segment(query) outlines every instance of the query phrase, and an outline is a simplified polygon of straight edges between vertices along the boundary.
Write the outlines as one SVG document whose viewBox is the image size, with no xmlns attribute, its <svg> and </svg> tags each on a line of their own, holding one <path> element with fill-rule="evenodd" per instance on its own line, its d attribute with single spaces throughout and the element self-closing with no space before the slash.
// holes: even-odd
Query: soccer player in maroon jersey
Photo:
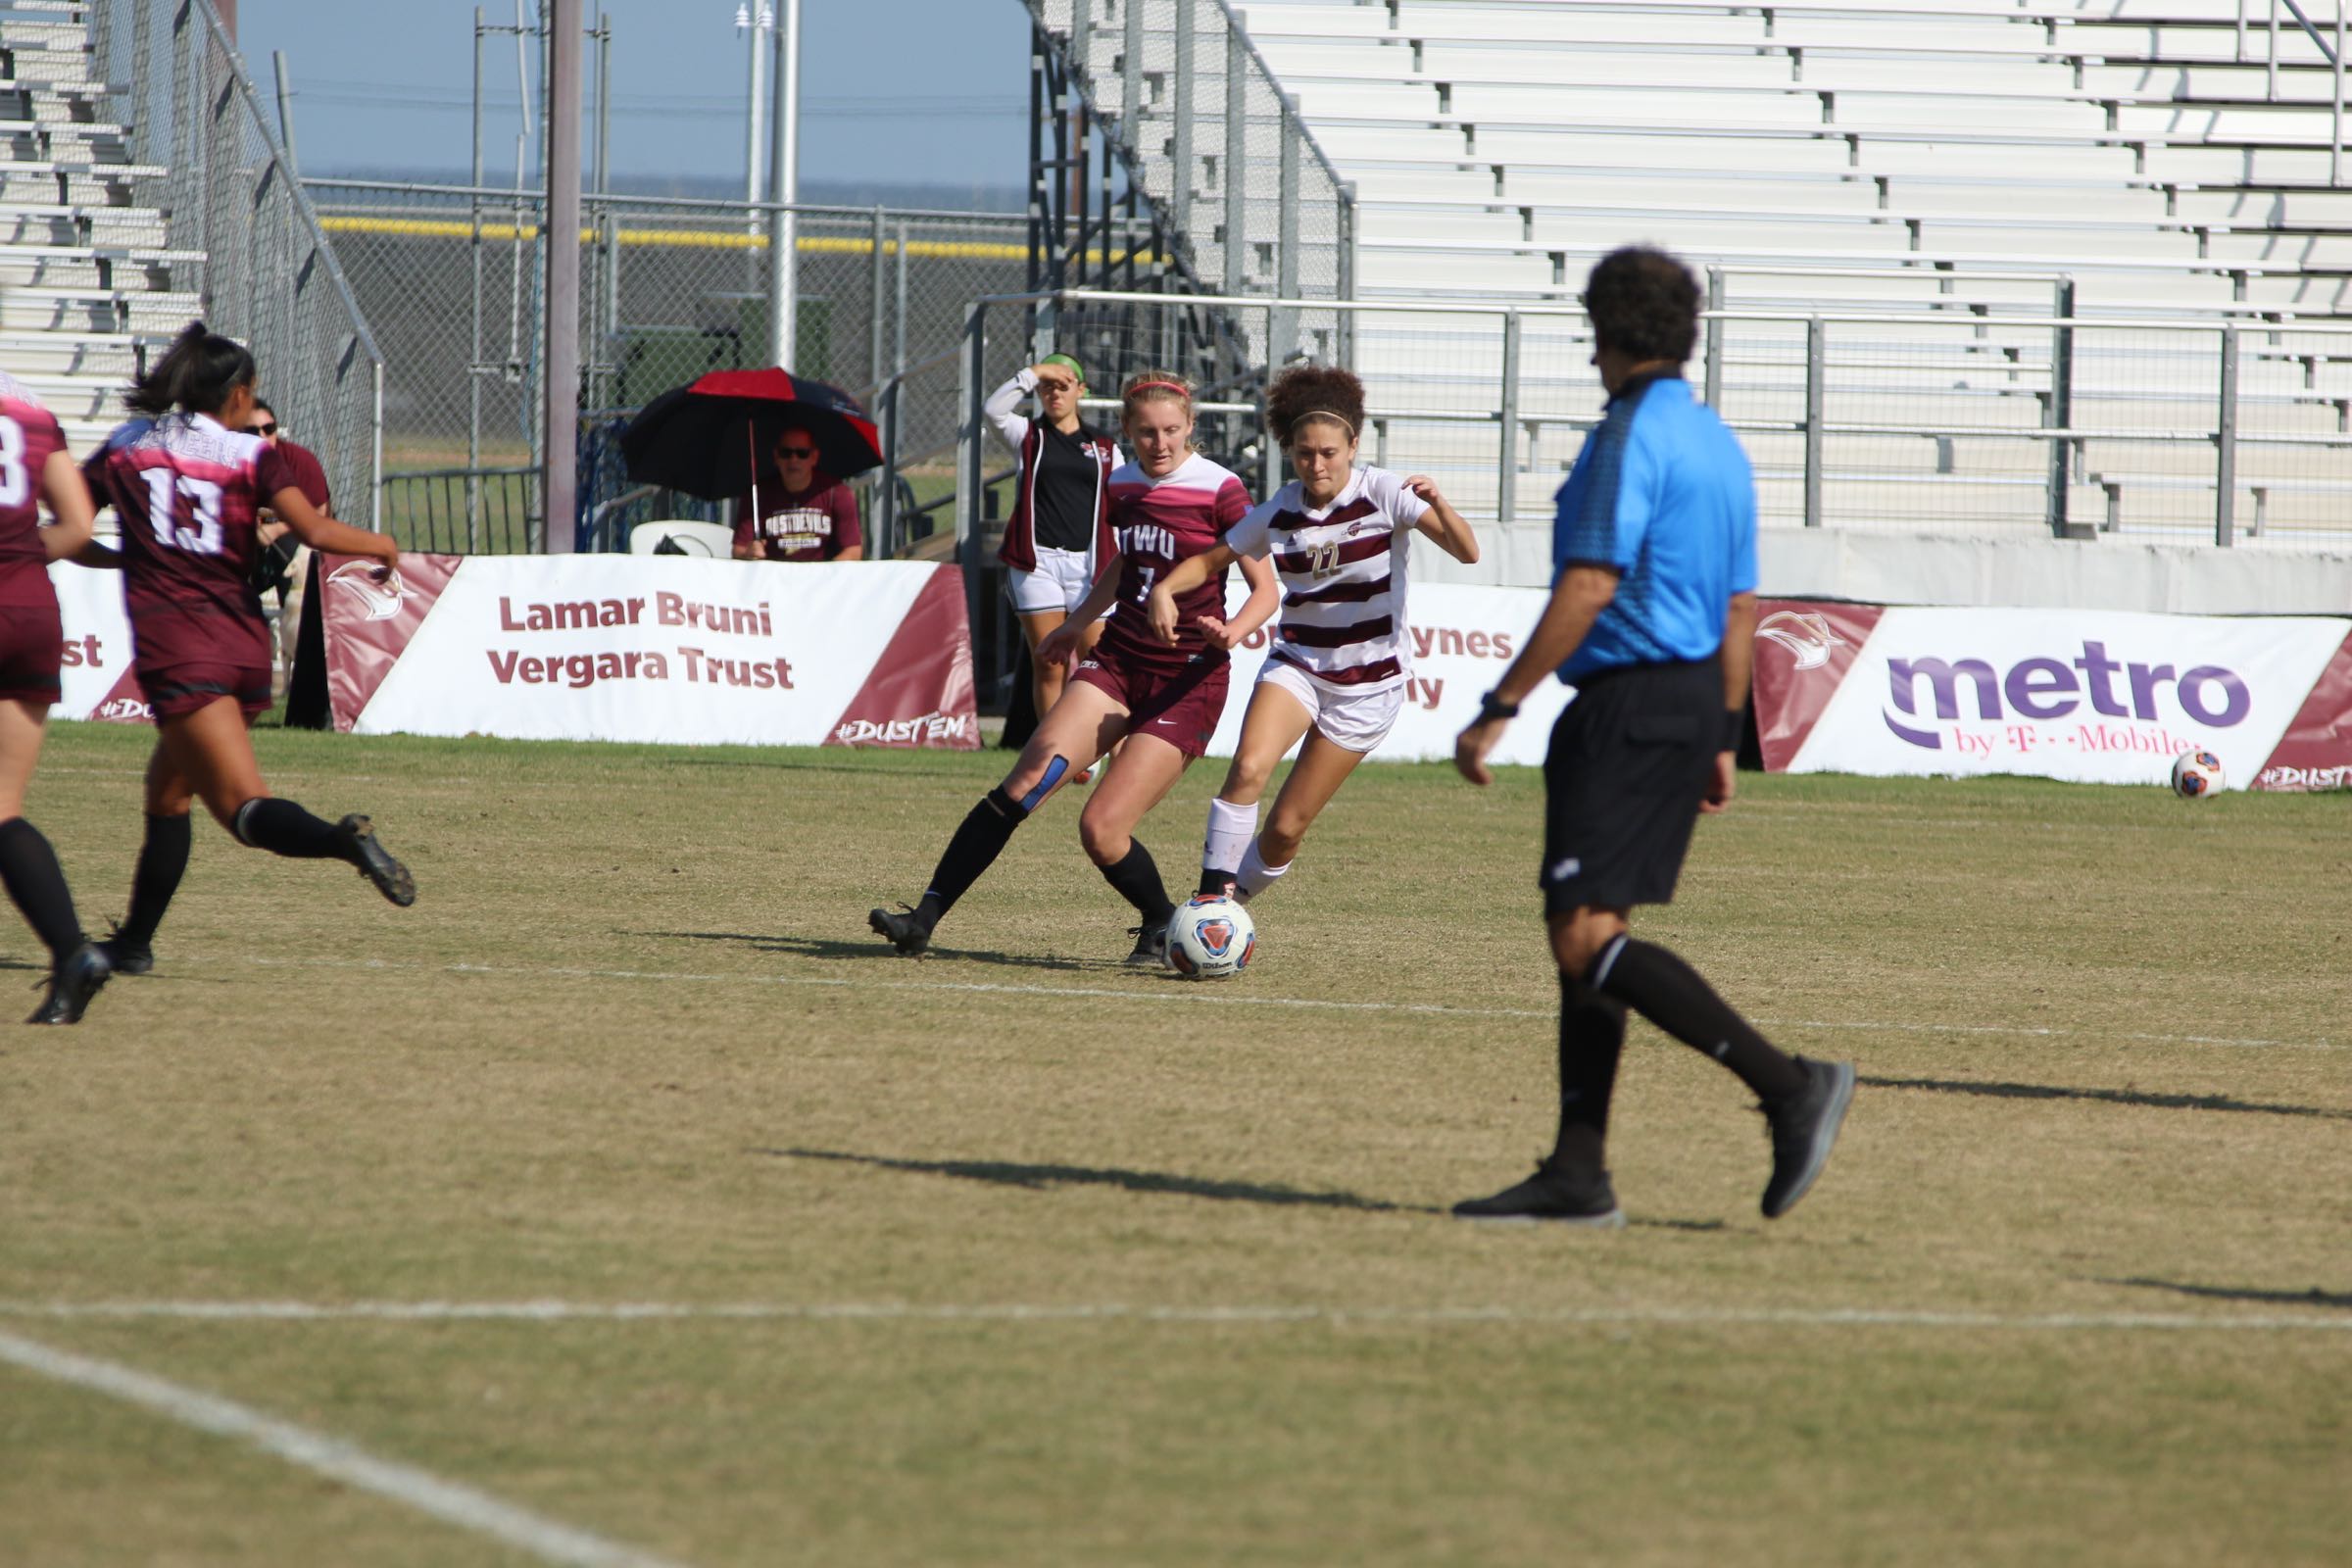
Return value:
<svg viewBox="0 0 2352 1568">
<path fill-rule="evenodd" d="M 135 675 L 160 729 L 145 786 L 146 833 L 134 874 L 129 913 L 102 948 L 117 972 L 142 974 L 152 966 L 151 941 L 186 867 L 191 839 L 190 810 L 197 798 L 240 843 L 287 858 L 341 859 L 353 865 L 395 905 L 408 906 L 416 896 L 411 874 L 376 840 L 369 817 L 350 814 L 331 824 L 267 789 L 251 747 L 247 726 L 271 703 L 271 655 L 266 622 L 251 581 L 259 511 L 267 505 L 315 550 L 375 558 L 387 573 L 398 562 L 392 539 L 324 517 L 310 503 L 283 453 L 242 429 L 254 404 L 255 363 L 245 348 L 195 323 L 136 381 L 124 401 L 155 425 L 109 454 L 107 478 L 122 523 L 122 546 Z"/>
<path fill-rule="evenodd" d="M 1351 372 L 1336 367 L 1301 365 L 1282 372 L 1267 393 L 1268 427 L 1289 455 L 1296 478 L 1247 515 L 1221 545 L 1177 566 L 1153 591 L 1149 609 L 1153 629 L 1172 639 L 1178 618 L 1175 599 L 1237 557 L 1273 561 L 1286 588 L 1280 627 L 1250 697 L 1234 761 L 1209 812 L 1200 892 L 1252 899 L 1288 871 L 1308 828 L 1359 762 L 1388 735 L 1402 708 L 1412 659 L 1406 614 L 1408 548 L 1416 531 L 1464 564 L 1477 562 L 1480 548 L 1470 526 L 1427 476 L 1404 477 L 1355 462 L 1365 415 L 1363 386 Z M 1255 837 L 1259 802 L 1277 764 L 1303 738 L 1304 744 L 1278 796 L 1264 833 Z"/>
<path fill-rule="evenodd" d="M 1240 478 L 1191 448 L 1194 423 L 1191 389 L 1174 375 L 1146 371 L 1125 387 L 1123 428 L 1135 459 L 1110 475 L 1110 517 L 1115 548 L 1085 601 L 1038 646 L 1040 659 L 1068 660 L 1099 616 L 1115 610 L 1006 778 L 973 808 L 951 841 L 919 905 L 902 911 L 872 910 L 868 924 L 907 956 L 923 952 L 938 921 L 1003 851 L 1019 825 L 1078 770 L 1124 739 L 1080 817 L 1080 840 L 1104 877 L 1143 916 L 1130 963 L 1163 962 L 1167 922 L 1174 909 L 1154 862 L 1133 832 L 1213 737 L 1226 700 L 1231 650 L 1274 613 L 1279 596 L 1274 567 L 1263 562 L 1242 562 L 1252 594 L 1241 614 L 1225 622 L 1224 575 L 1221 569 L 1178 601 L 1179 629 L 1173 646 L 1153 634 L 1146 614 L 1152 584 L 1180 562 L 1214 547 L 1250 508 Z"/>
<path fill-rule="evenodd" d="M 94 510 L 80 471 L 69 454 L 57 419 L 12 377 L 0 371 L 0 882 L 52 955 L 48 994 L 28 1023 L 74 1024 L 112 972 L 105 955 L 84 937 L 61 865 L 47 839 L 22 814 L 25 791 L 42 746 L 48 710 L 60 697 L 64 631 L 48 565 L 82 555 L 90 547 Z M 36 493 L 58 519 L 50 528 L 39 525 Z"/>
</svg>

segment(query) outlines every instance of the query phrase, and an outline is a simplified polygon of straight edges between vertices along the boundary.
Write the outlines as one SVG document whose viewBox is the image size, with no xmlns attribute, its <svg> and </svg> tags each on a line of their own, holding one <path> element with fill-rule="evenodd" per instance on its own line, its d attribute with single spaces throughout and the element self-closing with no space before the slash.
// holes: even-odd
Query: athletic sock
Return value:
<svg viewBox="0 0 2352 1568">
<path fill-rule="evenodd" d="M 997 858 L 1028 813 L 1020 803 L 1010 799 L 1000 785 L 977 803 L 955 832 L 915 911 L 926 932 L 931 929 Z"/>
<path fill-rule="evenodd" d="M 1553 1160 L 1577 1170 L 1597 1172 L 1605 1168 L 1604 1150 L 1607 1120 L 1625 1034 L 1626 1006 L 1563 971 L 1559 977 L 1561 1001 L 1558 1050 L 1561 1114 Z"/>
<path fill-rule="evenodd" d="M 0 823 L 0 881 L 40 939 L 50 951 L 55 961 L 61 962 L 84 941 L 64 873 L 51 845 L 29 821 L 19 815 Z"/>
<path fill-rule="evenodd" d="M 1270 865 L 1263 859 L 1257 842 L 1253 840 L 1245 853 L 1236 879 L 1240 892 L 1245 899 L 1253 899 L 1268 888 L 1291 868 L 1290 863 Z"/>
<path fill-rule="evenodd" d="M 129 909 L 118 933 L 119 940 L 131 947 L 149 947 L 186 868 L 192 838 L 192 825 L 189 815 L 147 815 L 145 836 L 134 871 Z"/>
<path fill-rule="evenodd" d="M 336 828 L 289 800 L 258 796 L 245 802 L 232 818 L 232 834 L 242 843 L 285 858 L 356 859 L 348 845 L 338 837 Z"/>
<path fill-rule="evenodd" d="M 1720 1060 L 1762 1099 L 1772 1100 L 1801 1091 L 1808 1081 L 1794 1059 L 1772 1046 L 1712 990 L 1705 980 L 1681 957 L 1663 947 L 1620 936 L 1602 950 L 1592 965 L 1589 982 L 1592 989 L 1625 1003 L 1671 1036 Z"/>
<path fill-rule="evenodd" d="M 1131 840 L 1130 850 L 1119 861 L 1100 867 L 1104 879 L 1141 913 L 1147 926 L 1164 925 L 1174 913 L 1174 904 L 1168 897 L 1153 858 L 1139 840 Z"/>
<path fill-rule="evenodd" d="M 1258 805 L 1237 806 L 1215 797 L 1209 804 L 1202 860 L 1202 874 L 1200 891 L 1204 894 L 1221 893 L 1227 883 L 1235 881 L 1244 858 L 1252 843 L 1259 811 Z"/>
</svg>

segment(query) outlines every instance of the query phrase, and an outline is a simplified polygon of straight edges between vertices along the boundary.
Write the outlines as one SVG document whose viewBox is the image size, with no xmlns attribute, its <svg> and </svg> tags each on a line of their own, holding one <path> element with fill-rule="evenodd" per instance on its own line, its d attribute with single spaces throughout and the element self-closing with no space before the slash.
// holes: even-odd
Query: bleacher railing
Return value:
<svg viewBox="0 0 2352 1568">
<path fill-rule="evenodd" d="M 131 180 L 133 204 L 162 210 L 172 249 L 202 253 L 192 290 L 174 273 L 174 290 L 194 294 L 192 308 L 213 329 L 248 344 L 260 367 L 261 389 L 295 439 L 316 451 L 326 472 L 340 516 L 371 525 L 378 514 L 384 365 L 368 326 L 212 0 L 98 0 L 88 9 L 93 30 L 93 74 L 114 88 L 139 172 Z"/>
<path fill-rule="evenodd" d="M 2281 102 L 2279 87 L 2280 10 L 2284 10 L 2331 68 L 2331 131 L 2329 145 L 2329 184 L 2341 185 L 2345 141 L 2346 65 L 2345 55 L 2347 31 L 2346 0 L 2338 0 L 2332 22 L 2333 41 L 2329 42 L 2296 0 L 2266 0 L 2268 43 L 2265 97 L 2272 103 Z M 2237 63 L 2248 63 L 2247 26 L 2250 0 L 2238 0 L 2235 50 Z"/>
<path fill-rule="evenodd" d="M 1765 522 L 1783 526 L 2337 549 L 2352 541 L 2352 324 L 2206 318 L 2164 320 L 2011 311 L 1803 311 L 1736 306 L 1708 313 L 1690 375 L 1749 447 Z M 1500 552 L 1505 579 L 1544 580 L 1550 497 L 1602 410 L 1588 320 L 1576 308 L 1382 301 L 1320 303 L 1351 318 L 1356 366 L 1369 390 L 1363 457 L 1383 466 L 1433 474 L 1464 513 L 1527 537 Z M 1155 351 L 1159 313 L 1205 305 L 1259 331 L 1293 300 L 1078 292 L 976 302 L 967 328 L 958 472 L 958 535 L 968 565 L 985 564 L 979 504 L 988 454 L 979 406 L 1003 362 L 1025 351 L 1028 309 L 1045 302 L 1060 330 L 1082 334 L 1090 366 L 1139 363 Z M 1199 442 L 1265 493 L 1287 476 L 1251 407 L 1204 405 Z M 1115 327 L 1135 338 L 1124 357 L 1104 335 Z"/>
</svg>

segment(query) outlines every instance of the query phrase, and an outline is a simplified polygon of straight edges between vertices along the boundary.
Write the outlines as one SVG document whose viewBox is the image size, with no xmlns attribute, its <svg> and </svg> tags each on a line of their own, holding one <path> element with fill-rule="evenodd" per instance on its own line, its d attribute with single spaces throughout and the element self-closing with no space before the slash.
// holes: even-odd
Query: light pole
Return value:
<svg viewBox="0 0 2352 1568">
<path fill-rule="evenodd" d="M 767 149 L 767 135 L 764 121 L 767 105 L 766 72 L 769 37 L 774 31 L 774 13 L 768 0 L 760 0 L 756 22 L 748 3 L 738 3 L 733 22 L 740 37 L 747 34 L 750 42 L 746 171 L 747 229 L 755 256 L 751 270 L 754 281 L 758 279 L 757 242 L 762 227 L 760 205 L 765 198 L 765 157 Z"/>
<path fill-rule="evenodd" d="M 797 216 L 792 209 L 799 196 L 799 143 L 802 0 L 782 0 L 784 14 L 781 25 L 775 29 L 776 70 L 774 78 L 773 162 L 777 207 L 770 228 L 769 261 L 769 295 L 771 303 L 770 360 L 778 366 L 787 366 L 797 349 Z"/>
</svg>

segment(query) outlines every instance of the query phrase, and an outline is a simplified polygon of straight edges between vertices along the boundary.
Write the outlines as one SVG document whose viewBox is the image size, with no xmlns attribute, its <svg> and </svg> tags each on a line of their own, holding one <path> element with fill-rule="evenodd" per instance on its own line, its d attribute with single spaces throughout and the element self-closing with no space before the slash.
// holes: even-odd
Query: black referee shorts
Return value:
<svg viewBox="0 0 2352 1568">
<path fill-rule="evenodd" d="M 1720 665 L 1713 659 L 1695 662 L 1630 666 L 1588 677 L 1554 727 L 1544 765 L 1546 799 L 1544 858 L 1539 879 L 1548 916 L 1584 906 L 1616 907 L 1670 903 L 1720 748 L 1725 704 Z"/>
</svg>

